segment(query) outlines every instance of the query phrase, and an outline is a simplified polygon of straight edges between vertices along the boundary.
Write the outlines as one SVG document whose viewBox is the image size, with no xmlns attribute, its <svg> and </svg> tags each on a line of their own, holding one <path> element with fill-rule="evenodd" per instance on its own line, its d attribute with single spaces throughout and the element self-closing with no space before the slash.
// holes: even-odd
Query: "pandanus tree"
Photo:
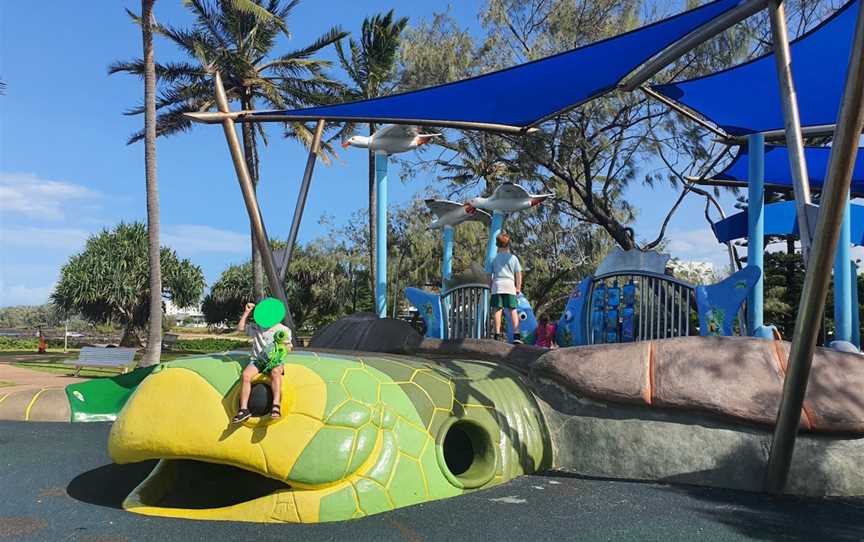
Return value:
<svg viewBox="0 0 864 542">
<path fill-rule="evenodd" d="M 360 42 L 349 39 L 347 52 L 342 46 L 341 41 L 336 44 L 338 60 L 351 83 L 343 89 L 344 99 L 353 100 L 374 98 L 391 93 L 395 88 L 397 56 L 400 44 L 400 36 L 408 22 L 407 18 L 394 19 L 394 11 L 390 9 L 388 13 L 364 19 L 362 24 Z M 374 154 L 370 149 L 368 159 L 368 213 L 370 259 L 369 263 L 370 277 L 373 292 L 376 279 L 374 272 L 376 233 L 376 202 L 375 159 Z M 368 126 L 369 135 L 374 134 L 376 126 L 371 122 Z M 348 125 L 348 130 L 354 129 Z"/>
<path fill-rule="evenodd" d="M 124 332 L 121 344 L 127 346 L 138 346 L 137 330 L 144 328 L 150 314 L 149 265 L 147 235 L 143 222 L 121 223 L 110 231 L 104 230 L 88 240 L 83 251 L 71 257 L 61 269 L 60 278 L 51 296 L 51 300 L 59 310 L 69 314 L 79 314 L 93 323 L 116 323 L 123 326 Z M 196 304 L 201 297 L 205 284 L 202 270 L 188 260 L 178 258 L 173 250 L 162 246 L 160 253 L 163 282 L 159 295 L 160 311 L 163 295 L 180 307 Z"/>
<path fill-rule="evenodd" d="M 221 75 L 229 100 L 237 101 L 243 110 L 297 108 L 330 101 L 339 85 L 324 74 L 330 62 L 314 57 L 323 49 L 337 42 L 347 34 L 334 26 L 309 45 L 283 54 L 275 54 L 279 36 L 290 37 L 288 18 L 300 0 L 184 0 L 184 4 L 194 16 L 195 22 L 191 28 L 179 28 L 164 24 L 153 23 L 153 31 L 173 43 L 188 56 L 188 60 L 154 64 L 160 91 L 155 107 L 159 112 L 156 125 L 156 136 L 171 135 L 189 130 L 192 125 L 183 113 L 208 111 L 216 108 L 212 74 L 217 70 Z M 267 135 L 261 125 L 243 123 L 242 134 L 245 160 L 255 187 L 259 179 L 259 140 L 267 144 Z M 252 255 L 255 295 L 261 297 L 264 292 L 263 270 L 253 231 L 252 236 Z M 112 63 L 108 73 L 126 73 L 142 76 L 146 66 L 142 59 Z M 310 145 L 313 137 L 311 128 L 301 123 L 287 123 L 284 135 Z M 144 113 L 145 107 L 134 107 L 125 112 L 130 116 Z M 130 144 L 142 139 L 145 132 L 135 132 L 129 139 Z M 129 12 L 134 21 L 140 24 L 143 18 Z"/>
</svg>

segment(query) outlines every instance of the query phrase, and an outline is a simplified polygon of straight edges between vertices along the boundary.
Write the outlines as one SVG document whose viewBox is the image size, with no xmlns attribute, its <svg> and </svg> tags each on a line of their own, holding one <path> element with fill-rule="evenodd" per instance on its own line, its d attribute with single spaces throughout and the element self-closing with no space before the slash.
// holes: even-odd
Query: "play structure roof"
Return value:
<svg viewBox="0 0 864 542">
<path fill-rule="evenodd" d="M 576 106 L 614 89 L 626 75 L 664 49 L 687 34 L 738 5 L 741 0 L 717 0 L 697 8 L 617 36 L 555 55 L 502 70 L 446 84 L 379 98 L 326 106 L 284 111 L 264 111 L 252 113 L 250 117 L 282 117 L 286 120 L 324 120 L 394 123 L 508 130 L 512 131 L 526 129 L 558 113 Z"/>
<path fill-rule="evenodd" d="M 785 201 L 765 205 L 764 226 L 765 235 L 798 235 L 798 228 L 795 201 Z M 730 216 L 714 224 L 713 229 L 718 242 L 725 242 L 748 237 L 748 221 L 747 212 L 743 211 Z M 864 245 L 864 206 L 853 203 L 851 207 L 851 235 L 852 243 L 856 245 Z"/>
<path fill-rule="evenodd" d="M 783 110 L 773 53 L 729 69 L 706 76 L 678 83 L 655 86 L 655 90 L 701 114 L 731 135 L 738 135 L 784 128 Z M 857 12 L 861 0 L 854 0 L 849 2 L 813 30 L 791 43 L 792 70 L 796 88 L 802 126 L 832 125 L 836 122 L 848 65 Z"/>
<path fill-rule="evenodd" d="M 792 189 L 793 183 L 789 162 L 788 149 L 784 146 L 773 146 L 767 145 L 765 149 L 764 175 L 766 190 L 788 191 Z M 827 171 L 831 149 L 827 147 L 805 147 L 805 156 L 811 188 L 815 190 L 821 190 Z M 748 182 L 748 150 L 745 144 L 728 166 L 721 172 L 713 176 L 712 180 L 747 186 Z M 859 150 L 853 172 L 851 189 L 854 194 L 864 194 L 864 152 Z"/>
</svg>

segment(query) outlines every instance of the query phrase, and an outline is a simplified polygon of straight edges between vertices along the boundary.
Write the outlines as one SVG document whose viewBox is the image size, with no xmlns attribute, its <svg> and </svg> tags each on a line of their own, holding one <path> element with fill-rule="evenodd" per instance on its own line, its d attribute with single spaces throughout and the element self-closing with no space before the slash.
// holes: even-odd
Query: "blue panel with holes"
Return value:
<svg viewBox="0 0 864 542">
<path fill-rule="evenodd" d="M 585 323 L 585 311 L 586 303 L 593 279 L 589 277 L 579 283 L 570 297 L 565 308 L 565 310 L 558 322 L 556 332 L 556 343 L 560 346 L 575 346 L 584 345 L 588 343 L 585 332 L 586 328 Z"/>
</svg>

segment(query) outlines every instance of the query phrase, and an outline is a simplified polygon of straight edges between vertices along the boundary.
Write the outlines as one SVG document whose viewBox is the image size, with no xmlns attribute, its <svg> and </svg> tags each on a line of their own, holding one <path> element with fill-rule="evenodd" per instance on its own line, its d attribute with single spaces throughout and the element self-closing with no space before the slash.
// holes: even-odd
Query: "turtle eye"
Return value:
<svg viewBox="0 0 864 542">
<path fill-rule="evenodd" d="M 564 319 L 567 323 L 568 322 L 572 321 L 573 317 L 572 311 L 568 310 L 564 313 Z"/>
</svg>

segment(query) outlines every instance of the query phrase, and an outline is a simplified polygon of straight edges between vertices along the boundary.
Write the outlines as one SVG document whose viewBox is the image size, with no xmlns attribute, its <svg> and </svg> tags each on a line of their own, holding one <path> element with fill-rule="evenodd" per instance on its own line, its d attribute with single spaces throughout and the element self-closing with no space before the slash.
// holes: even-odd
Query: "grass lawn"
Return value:
<svg viewBox="0 0 864 542">
<path fill-rule="evenodd" d="M 70 375 L 74 374 L 75 366 L 62 363 L 64 359 L 77 358 L 77 352 L 71 351 L 67 354 L 60 354 L 56 356 L 45 357 L 41 356 L 32 360 L 20 360 L 12 361 L 12 365 L 17 367 L 55 374 L 63 374 Z M 78 376 L 85 378 L 111 377 L 123 373 L 121 368 L 96 368 L 83 367 Z M 160 358 L 162 362 L 168 362 L 187 356 L 200 354 L 193 352 L 164 352 Z M 17 358 L 20 356 L 29 354 L 29 352 L 3 351 L 0 356 L 13 355 Z M 135 356 L 135 362 L 140 361 L 141 355 L 140 353 Z M 4 385 L 1 381 L 0 388 Z M 5 384 L 12 385 L 12 383 Z"/>
</svg>

